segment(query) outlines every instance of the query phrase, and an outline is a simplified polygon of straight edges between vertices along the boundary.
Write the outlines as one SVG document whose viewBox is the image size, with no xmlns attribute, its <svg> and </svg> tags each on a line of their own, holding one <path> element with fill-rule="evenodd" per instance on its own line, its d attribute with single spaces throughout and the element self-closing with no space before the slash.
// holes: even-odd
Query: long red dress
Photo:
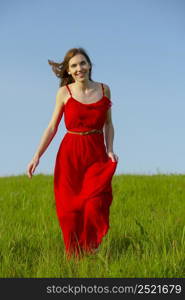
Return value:
<svg viewBox="0 0 185 300">
<path fill-rule="evenodd" d="M 109 229 L 109 208 L 113 199 L 111 181 L 117 166 L 117 161 L 113 162 L 106 152 L 103 133 L 94 133 L 83 135 L 66 132 L 64 137 L 61 142 L 56 158 L 54 170 L 54 191 L 57 215 L 62 232 L 66 253 L 68 258 L 73 254 L 78 257 L 81 252 L 91 253 L 91 249 L 96 249 Z M 85 104 L 73 98 L 68 85 L 66 85 L 70 94 L 68 101 L 63 107 L 64 113 L 64 119 L 67 130 L 80 132 L 89 131 L 93 129 L 102 129 L 106 118 L 107 110 L 111 107 L 112 103 L 104 94 L 104 88 L 102 83 L 103 96 L 100 100 L 89 104 Z"/>
</svg>

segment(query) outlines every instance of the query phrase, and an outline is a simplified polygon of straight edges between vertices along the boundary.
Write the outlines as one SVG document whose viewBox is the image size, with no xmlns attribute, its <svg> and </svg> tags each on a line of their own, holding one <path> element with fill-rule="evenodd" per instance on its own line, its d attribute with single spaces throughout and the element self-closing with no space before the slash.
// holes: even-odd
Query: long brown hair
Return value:
<svg viewBox="0 0 185 300">
<path fill-rule="evenodd" d="M 68 50 L 64 57 L 64 59 L 61 63 L 57 63 L 53 61 L 49 60 L 48 59 L 48 63 L 52 66 L 52 69 L 55 74 L 60 80 L 59 87 L 61 87 L 67 84 L 73 83 L 74 81 L 73 77 L 69 74 L 68 73 L 68 64 L 70 59 L 77 54 L 81 54 L 85 56 L 86 59 L 90 65 L 89 76 L 89 80 L 93 81 L 91 77 L 92 65 L 93 65 L 87 53 L 87 51 L 80 47 L 81 48 L 72 48 Z"/>
</svg>

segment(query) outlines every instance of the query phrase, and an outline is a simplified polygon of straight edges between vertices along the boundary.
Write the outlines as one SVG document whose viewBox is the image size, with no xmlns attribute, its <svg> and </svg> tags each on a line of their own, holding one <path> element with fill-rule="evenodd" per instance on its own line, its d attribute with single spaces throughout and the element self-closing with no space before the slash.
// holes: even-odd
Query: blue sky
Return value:
<svg viewBox="0 0 185 300">
<path fill-rule="evenodd" d="M 48 59 L 60 62 L 69 49 L 75 47 L 83 47 L 88 53 L 93 63 L 92 80 L 107 83 L 111 90 L 113 104 L 112 109 L 112 117 L 115 131 L 114 144 L 114 151 L 119 157 L 119 161 L 116 174 L 133 174 L 184 173 L 185 167 L 184 159 L 185 149 L 184 129 L 185 125 L 185 92 L 184 88 L 185 76 L 185 0 L 127 0 L 61 1 L 57 0 L 49 1 L 12 1 L 0 1 L 0 38 L 1 44 L 0 67 L 0 76 L 1 86 L 0 90 L 1 108 L 0 116 L 1 140 L 1 151 L 0 176 L 8 176 L 25 174 L 27 166 L 35 152 L 45 129 L 50 121 L 55 104 L 59 81 L 52 71 L 48 63 Z M 53 174 L 56 155 L 61 141 L 66 131 L 63 117 L 62 119 L 57 134 L 41 158 L 35 173 Z"/>
</svg>

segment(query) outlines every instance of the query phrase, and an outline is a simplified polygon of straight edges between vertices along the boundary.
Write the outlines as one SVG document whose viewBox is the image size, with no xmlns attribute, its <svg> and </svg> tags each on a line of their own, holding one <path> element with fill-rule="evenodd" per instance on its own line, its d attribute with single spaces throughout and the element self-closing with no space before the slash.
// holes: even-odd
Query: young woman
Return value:
<svg viewBox="0 0 185 300">
<path fill-rule="evenodd" d="M 48 61 L 57 77 L 60 77 L 60 86 L 57 92 L 56 99 L 56 105 L 50 122 L 43 135 L 37 150 L 27 168 L 27 174 L 30 179 L 39 163 L 40 157 L 45 151 L 55 135 L 63 115 L 67 131 L 61 142 L 56 158 L 54 172 L 54 191 L 57 215 L 62 232 L 65 246 L 65 252 L 69 258 L 73 255 L 78 258 L 85 253 L 94 253 L 109 229 L 109 208 L 113 199 L 111 182 L 118 163 L 118 156 L 114 153 L 113 148 L 114 129 L 111 116 L 111 97 L 110 88 L 105 84 L 93 81 L 91 78 L 92 64 L 88 55 L 83 48 L 72 48 L 66 54 L 62 63 L 57 63 Z"/>
</svg>

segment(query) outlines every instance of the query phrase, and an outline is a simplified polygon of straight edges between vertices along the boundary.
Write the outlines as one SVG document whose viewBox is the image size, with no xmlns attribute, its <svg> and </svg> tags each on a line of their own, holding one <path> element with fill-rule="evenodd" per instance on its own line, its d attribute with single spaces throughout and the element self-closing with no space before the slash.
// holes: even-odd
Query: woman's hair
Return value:
<svg viewBox="0 0 185 300">
<path fill-rule="evenodd" d="M 73 48 L 69 50 L 68 50 L 65 56 L 63 61 L 61 63 L 57 63 L 53 61 L 49 60 L 48 59 L 48 63 L 52 66 L 52 69 L 55 74 L 60 80 L 59 87 L 61 87 L 67 84 L 73 83 L 74 81 L 73 77 L 69 74 L 68 75 L 69 60 L 77 54 L 81 54 L 85 56 L 86 59 L 90 65 L 89 76 L 89 80 L 93 81 L 92 80 L 91 75 L 92 67 L 92 63 L 87 53 L 84 49 L 85 48 Z"/>
</svg>

